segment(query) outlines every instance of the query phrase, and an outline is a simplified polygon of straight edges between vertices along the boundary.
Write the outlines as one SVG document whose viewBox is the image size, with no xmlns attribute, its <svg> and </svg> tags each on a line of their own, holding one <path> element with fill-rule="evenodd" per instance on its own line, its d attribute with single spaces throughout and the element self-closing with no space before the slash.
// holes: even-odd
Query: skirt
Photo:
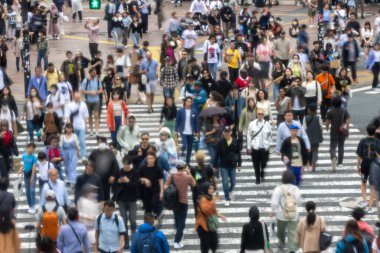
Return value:
<svg viewBox="0 0 380 253">
<path fill-rule="evenodd" d="M 175 120 L 165 120 L 164 122 L 164 126 L 168 128 L 169 128 L 170 132 L 171 132 L 171 136 L 173 137 L 175 129 Z"/>
</svg>

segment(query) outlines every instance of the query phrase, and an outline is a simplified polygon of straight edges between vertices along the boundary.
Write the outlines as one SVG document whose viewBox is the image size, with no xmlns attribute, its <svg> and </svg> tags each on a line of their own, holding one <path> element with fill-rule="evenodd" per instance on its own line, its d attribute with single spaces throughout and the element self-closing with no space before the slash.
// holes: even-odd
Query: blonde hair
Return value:
<svg viewBox="0 0 380 253">
<path fill-rule="evenodd" d="M 199 160 L 205 160 L 205 155 L 204 151 L 200 150 L 199 149 L 195 155 L 195 159 L 198 161 Z"/>
</svg>

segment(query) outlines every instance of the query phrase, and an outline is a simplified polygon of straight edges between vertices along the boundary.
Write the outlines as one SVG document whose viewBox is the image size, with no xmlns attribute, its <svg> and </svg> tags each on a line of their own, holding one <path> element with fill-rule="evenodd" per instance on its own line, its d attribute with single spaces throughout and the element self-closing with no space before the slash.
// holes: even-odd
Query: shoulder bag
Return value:
<svg viewBox="0 0 380 253">
<path fill-rule="evenodd" d="M 339 133 L 346 138 L 348 137 L 349 131 L 347 127 L 346 129 L 346 126 L 344 118 L 346 114 L 345 110 L 343 109 L 344 110 L 342 116 L 341 123 L 339 129 Z"/>
<path fill-rule="evenodd" d="M 323 251 L 327 249 L 330 245 L 332 241 L 332 235 L 328 233 L 324 232 L 321 232 L 320 235 L 319 241 L 320 251 Z M 321 229 L 322 221 L 321 223 L 321 219 L 319 216 L 320 223 L 320 227 Z"/>
<path fill-rule="evenodd" d="M 83 242 L 81 241 L 78 235 L 70 223 L 68 223 L 68 224 L 73 232 L 76 238 L 80 244 L 82 249 L 82 252 L 84 253 L 87 251 L 85 251 Z M 78 251 L 77 253 L 79 253 Z"/>
</svg>

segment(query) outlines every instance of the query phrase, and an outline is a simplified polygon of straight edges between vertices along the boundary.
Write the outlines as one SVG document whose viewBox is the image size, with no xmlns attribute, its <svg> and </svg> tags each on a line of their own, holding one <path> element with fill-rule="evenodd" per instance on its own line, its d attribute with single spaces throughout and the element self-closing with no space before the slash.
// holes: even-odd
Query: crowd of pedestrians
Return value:
<svg viewBox="0 0 380 253">
<path fill-rule="evenodd" d="M 367 21 L 362 29 L 357 19 L 356 4 L 330 3 L 324 7 L 323 18 L 326 28 L 325 44 L 310 39 L 307 25 L 294 20 L 287 32 L 279 17 L 272 16 L 270 6 L 258 6 L 253 9 L 243 1 L 240 7 L 236 0 L 194 0 L 187 15 L 180 19 L 174 11 L 162 39 L 160 59 L 154 59 L 147 40 L 142 39 L 151 27 L 147 24 L 153 7 L 145 0 L 109 0 L 104 7 L 104 19 L 107 24 L 107 36 L 114 39 L 116 51 L 104 60 L 99 46 L 100 18 L 86 19 L 83 27 L 88 31 L 89 41 L 88 52 L 66 51 L 64 60 L 58 68 L 48 58 L 52 41 L 62 38 L 67 17 L 63 14 L 64 3 L 56 0 L 49 8 L 32 1 L 29 16 L 32 43 L 36 43 L 38 55 L 33 74 L 28 85 L 23 111 L 19 111 L 11 91 L 12 83 L 6 73 L 7 64 L 0 58 L 0 252 L 15 253 L 20 251 L 15 197 L 8 192 L 10 173 L 19 173 L 18 182 L 23 182 L 29 213 L 36 216 L 36 246 L 39 252 L 122 252 L 128 248 L 132 253 L 151 252 L 167 253 L 171 248 L 182 249 L 185 243 L 183 239 L 187 222 L 190 197 L 194 207 L 195 229 L 200 241 L 200 253 L 215 252 L 219 247 L 218 230 L 220 223 L 228 220 L 218 209 L 219 200 L 224 200 L 224 207 L 234 207 L 237 172 L 241 171 L 243 156 L 246 152 L 251 159 L 256 185 L 265 184 L 267 163 L 277 152 L 283 162 L 284 171 L 268 202 L 277 230 L 278 248 L 294 252 L 300 248 L 305 252 L 319 252 L 326 247 L 319 242 L 328 225 L 318 213 L 318 203 L 302 200 L 303 171 L 319 172 L 318 151 L 323 139 L 323 129 L 329 132 L 329 149 L 332 174 L 343 168 L 345 141 L 349 138 L 351 85 L 358 83 L 356 67 L 362 49 L 366 58 L 365 65 L 374 75 L 372 88 L 377 89 L 380 67 L 380 38 Z M 370 249 L 379 251 L 380 239 L 376 237 L 371 226 L 362 220 L 365 214 L 377 212 L 380 220 L 379 196 L 380 188 L 380 120 L 379 115 L 367 125 L 367 136 L 360 141 L 357 148 L 357 172 L 361 181 L 361 201 L 346 224 L 342 237 L 336 244 L 336 252 L 368 253 Z M 268 252 L 271 243 L 269 229 L 260 218 L 260 211 L 256 205 L 249 209 L 249 222 L 242 227 L 241 252 Z M 132 113 L 128 108 L 136 92 L 137 103 L 146 105 L 147 114 L 154 113 L 155 97 L 161 85 L 165 102 L 160 111 L 159 138 L 155 140 L 140 127 L 140 115 Z M 16 57 L 20 57 L 20 6 L 16 0 L 8 8 L 8 26 L 6 30 Z M 172 243 L 168 241 L 161 229 L 167 211 L 173 212 L 176 232 Z M 81 1 L 74 0 L 72 4 L 72 20 L 82 22 L 84 13 Z M 201 60 L 195 57 L 196 39 L 207 34 Z M 308 5 L 309 27 L 313 27 L 316 1 L 301 2 Z M 25 150 L 19 150 L 16 138 L 27 129 L 28 139 Z M 157 1 L 154 12 L 158 18 L 158 28 L 162 31 L 162 2 Z M 97 146 L 88 153 L 86 139 L 96 136 Z M 109 134 L 100 135 L 100 120 L 105 119 Z M 143 224 L 138 224 L 137 212 L 144 210 Z M 18 156 L 22 158 L 20 167 L 16 167 L 14 161 Z M 78 164 L 86 166 L 82 174 L 78 174 Z M 378 15 L 373 26 L 378 30 L 380 19 Z M 173 7 L 182 7 L 182 1 L 176 0 Z M 127 47 L 129 37 L 133 43 L 133 50 Z M 0 26 L 0 34 L 5 36 L 5 26 Z M 367 202 L 367 182 L 370 186 L 370 196 Z M 302 217 L 300 210 L 304 205 L 306 216 Z M 272 104 L 277 112 L 276 119 L 272 114 Z M 43 149 L 37 148 L 36 142 L 43 144 Z M 68 195 L 74 191 L 74 202 Z M 327 234 L 327 247 L 332 237 Z M 19 124 L 22 118 L 27 125 Z M 15 65 L 19 71 L 19 59 Z"/>
</svg>

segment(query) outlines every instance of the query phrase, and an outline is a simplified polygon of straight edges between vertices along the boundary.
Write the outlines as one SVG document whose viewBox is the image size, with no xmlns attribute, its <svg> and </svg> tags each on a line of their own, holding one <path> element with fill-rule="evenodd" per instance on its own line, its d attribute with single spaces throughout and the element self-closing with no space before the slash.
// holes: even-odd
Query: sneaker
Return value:
<svg viewBox="0 0 380 253">
<path fill-rule="evenodd" d="M 35 208 L 29 208 L 28 211 L 28 213 L 33 214 L 35 214 L 36 210 Z"/>
<path fill-rule="evenodd" d="M 343 164 L 338 164 L 338 167 L 339 169 L 343 169 Z"/>
<path fill-rule="evenodd" d="M 226 200 L 224 204 L 226 206 L 224 207 L 229 207 L 230 205 L 230 201 L 228 200 Z"/>
<path fill-rule="evenodd" d="M 366 211 L 367 211 L 368 214 L 372 214 L 376 212 L 375 211 L 373 208 L 369 208 L 369 206 Z"/>
<path fill-rule="evenodd" d="M 360 201 L 359 203 L 359 207 L 363 208 L 367 206 L 368 206 L 368 201 Z"/>
<path fill-rule="evenodd" d="M 174 243 L 174 247 L 175 249 L 179 249 L 184 247 L 184 246 L 181 242 L 179 243 Z"/>
<path fill-rule="evenodd" d="M 335 172 L 336 172 L 337 158 L 333 158 L 332 161 L 332 171 Z"/>
</svg>

